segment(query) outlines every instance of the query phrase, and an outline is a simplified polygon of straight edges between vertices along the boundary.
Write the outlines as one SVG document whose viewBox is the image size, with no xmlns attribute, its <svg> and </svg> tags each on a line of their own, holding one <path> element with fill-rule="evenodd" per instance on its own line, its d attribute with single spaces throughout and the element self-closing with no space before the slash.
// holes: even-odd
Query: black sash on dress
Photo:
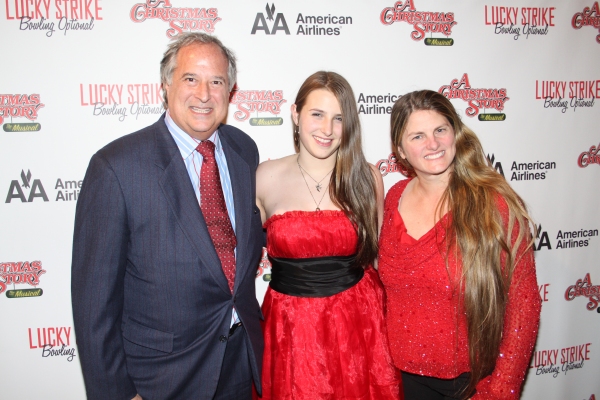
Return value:
<svg viewBox="0 0 600 400">
<path fill-rule="evenodd" d="M 297 259 L 293 258 L 282 258 L 268 257 L 272 265 L 270 287 L 276 291 L 288 295 L 300 297 L 327 297 L 341 292 L 350 288 L 360 281 L 364 274 L 364 269 L 355 263 L 356 255 L 349 256 L 339 256 Z"/>
</svg>

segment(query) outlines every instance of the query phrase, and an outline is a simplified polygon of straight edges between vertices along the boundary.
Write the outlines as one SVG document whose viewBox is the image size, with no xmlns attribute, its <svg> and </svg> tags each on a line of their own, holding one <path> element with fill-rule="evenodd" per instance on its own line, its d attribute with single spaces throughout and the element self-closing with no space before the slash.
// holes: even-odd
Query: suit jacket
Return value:
<svg viewBox="0 0 600 400">
<path fill-rule="evenodd" d="M 244 326 L 249 354 L 239 354 L 250 359 L 252 377 L 259 392 L 263 345 L 260 323 L 262 316 L 255 294 L 255 276 L 261 253 L 263 237 L 260 213 L 255 205 L 255 172 L 259 160 L 256 145 L 250 137 L 234 127 L 221 124 L 219 131 L 231 178 L 236 219 L 236 273 L 234 290 L 232 294 L 210 237 L 181 155 L 165 124 L 163 115 L 155 124 L 116 140 L 97 152 L 90 161 L 77 203 L 74 234 L 72 266 L 72 298 L 74 325 L 88 399 L 131 399 L 139 392 L 144 399 L 212 399 L 218 382 L 234 306 Z"/>
</svg>

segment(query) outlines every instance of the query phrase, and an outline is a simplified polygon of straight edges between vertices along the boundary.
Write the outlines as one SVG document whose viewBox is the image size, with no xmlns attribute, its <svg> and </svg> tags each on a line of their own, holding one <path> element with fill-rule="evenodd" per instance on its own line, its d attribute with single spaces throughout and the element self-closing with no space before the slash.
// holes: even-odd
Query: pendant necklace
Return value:
<svg viewBox="0 0 600 400">
<path fill-rule="evenodd" d="M 321 182 L 333 171 L 333 169 L 326 174 L 320 181 L 318 181 L 311 176 L 306 170 L 304 170 L 299 163 L 298 156 L 297 158 L 297 163 L 300 170 L 304 178 L 304 174 L 308 175 L 316 184 L 315 186 L 317 191 L 318 191 L 319 193 L 322 188 Z M 308 185 L 305 178 L 305 183 Z"/>
<path fill-rule="evenodd" d="M 321 188 L 320 182 L 322 182 L 333 170 L 333 169 L 327 174 L 325 176 L 322 180 L 318 182 L 307 173 L 300 165 L 297 158 L 297 162 L 299 169 L 311 196 L 316 206 L 316 211 L 320 211 L 319 207 L 324 198 L 324 197 L 327 192 L 325 190 L 318 204 L 313 194 L 305 177 L 304 173 L 306 172 L 307 175 L 317 183 L 316 188 L 319 193 Z M 328 185 L 327 183 L 326 188 Z"/>
</svg>

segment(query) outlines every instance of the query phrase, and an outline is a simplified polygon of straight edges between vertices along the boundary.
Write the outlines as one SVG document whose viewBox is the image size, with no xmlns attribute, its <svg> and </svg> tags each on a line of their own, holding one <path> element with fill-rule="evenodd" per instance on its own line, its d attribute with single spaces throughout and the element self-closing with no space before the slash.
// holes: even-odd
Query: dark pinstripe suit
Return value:
<svg viewBox="0 0 600 400">
<path fill-rule="evenodd" d="M 250 360 L 251 371 L 246 371 L 246 382 L 252 376 L 259 389 L 263 345 L 259 322 L 261 314 L 255 295 L 255 273 L 260 258 L 263 238 L 260 215 L 255 205 L 255 172 L 258 162 L 257 146 L 246 134 L 233 127 L 222 124 L 219 130 L 231 177 L 235 207 L 237 247 L 235 288 L 232 296 L 207 229 L 180 153 L 165 124 L 163 116 L 157 123 L 114 141 L 96 153 L 91 159 L 78 200 L 75 222 L 72 267 L 72 296 L 75 331 L 88 399 L 132 399 L 137 392 L 145 399 L 212 399 L 216 390 L 227 344 L 232 308 L 236 309 L 245 329 L 239 331 L 244 350 L 231 361 L 241 365 Z"/>
</svg>

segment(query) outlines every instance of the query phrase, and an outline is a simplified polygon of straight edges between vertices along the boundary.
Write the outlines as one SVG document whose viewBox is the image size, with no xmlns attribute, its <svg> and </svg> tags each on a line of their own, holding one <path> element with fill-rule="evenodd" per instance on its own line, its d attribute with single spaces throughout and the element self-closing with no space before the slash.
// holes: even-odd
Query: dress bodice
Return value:
<svg viewBox="0 0 600 400">
<path fill-rule="evenodd" d="M 358 240 L 356 232 L 351 222 L 342 211 L 326 210 L 322 211 L 291 211 L 271 216 L 264 225 L 267 230 L 267 250 L 270 256 L 285 258 L 304 258 L 334 256 L 349 256 L 356 252 Z"/>
</svg>

